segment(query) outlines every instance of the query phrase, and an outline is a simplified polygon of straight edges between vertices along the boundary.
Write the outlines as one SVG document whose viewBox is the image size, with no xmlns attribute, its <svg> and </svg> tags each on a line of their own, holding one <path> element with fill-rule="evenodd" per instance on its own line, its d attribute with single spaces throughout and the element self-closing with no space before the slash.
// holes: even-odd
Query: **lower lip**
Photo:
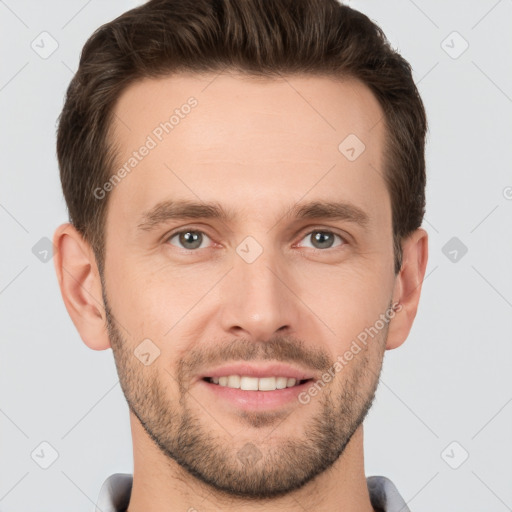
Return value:
<svg viewBox="0 0 512 512">
<path fill-rule="evenodd" d="M 298 385 L 289 388 L 279 389 L 272 391 L 250 391 L 227 387 L 201 380 L 199 384 L 220 398 L 229 402 L 239 409 L 250 411 L 259 410 L 269 410 L 279 408 L 294 402 L 298 404 L 300 403 L 298 399 L 299 394 L 307 389 L 311 382 L 310 380 Z"/>
</svg>

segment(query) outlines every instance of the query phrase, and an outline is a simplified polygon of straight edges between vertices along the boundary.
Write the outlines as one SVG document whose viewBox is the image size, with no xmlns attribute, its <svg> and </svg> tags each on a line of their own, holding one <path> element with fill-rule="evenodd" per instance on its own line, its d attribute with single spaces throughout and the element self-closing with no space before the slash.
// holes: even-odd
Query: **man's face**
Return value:
<svg viewBox="0 0 512 512">
<path fill-rule="evenodd" d="M 370 407 L 378 382 L 388 325 L 378 321 L 389 309 L 394 286 L 391 205 L 383 177 L 384 128 L 380 106 L 369 90 L 356 81 L 335 82 L 327 78 L 288 77 L 284 80 L 258 80 L 225 75 L 181 75 L 134 84 L 124 92 L 115 108 L 114 140 L 119 148 L 116 171 L 128 163 L 110 195 L 106 227 L 104 294 L 109 315 L 110 337 L 122 387 L 131 410 L 160 450 L 202 481 L 234 495 L 260 497 L 276 496 L 300 487 L 337 461 Z M 350 359 L 344 356 L 365 329 L 373 327 L 372 333 Z M 214 208 L 189 208 L 185 216 L 179 215 L 184 202 L 215 206 L 227 215 L 212 215 Z M 345 209 L 324 208 L 344 202 Z"/>
</svg>

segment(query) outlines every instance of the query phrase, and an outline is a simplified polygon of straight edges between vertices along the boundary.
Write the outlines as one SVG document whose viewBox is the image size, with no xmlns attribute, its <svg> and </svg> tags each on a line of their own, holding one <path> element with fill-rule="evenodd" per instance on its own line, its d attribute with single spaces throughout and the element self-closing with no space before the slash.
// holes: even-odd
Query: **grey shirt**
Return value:
<svg viewBox="0 0 512 512">
<path fill-rule="evenodd" d="M 103 484 L 100 491 L 96 506 L 96 512 L 125 512 L 128 506 L 130 498 L 133 478 L 131 474 L 117 473 L 108 477 Z M 378 512 L 411 512 L 404 500 L 391 480 L 383 476 L 371 476 L 367 478 L 367 482 L 371 503 L 374 509 Z"/>
</svg>

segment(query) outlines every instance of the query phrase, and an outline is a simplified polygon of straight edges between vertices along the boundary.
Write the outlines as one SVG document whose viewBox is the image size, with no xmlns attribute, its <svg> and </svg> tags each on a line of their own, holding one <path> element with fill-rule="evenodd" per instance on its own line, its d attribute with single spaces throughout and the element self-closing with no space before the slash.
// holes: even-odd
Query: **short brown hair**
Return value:
<svg viewBox="0 0 512 512">
<path fill-rule="evenodd" d="M 59 119 L 57 149 L 62 187 L 71 222 L 93 248 L 101 273 L 104 260 L 104 230 L 108 199 L 98 200 L 93 191 L 106 182 L 113 171 L 115 149 L 110 136 L 113 108 L 122 91 L 138 79 L 165 76 L 177 72 L 217 72 L 228 69 L 254 76 L 273 77 L 296 74 L 354 78 L 362 82 L 373 92 L 383 109 L 386 132 L 384 175 L 391 199 L 395 264 L 395 273 L 399 273 L 402 263 L 401 241 L 421 225 L 425 210 L 425 167 L 424 150 L 427 122 L 423 103 L 413 80 L 410 64 L 392 49 L 382 30 L 365 15 L 334 0 L 153 0 L 129 11 L 97 29 L 84 45 L 78 70 L 68 88 L 64 107 Z"/>
</svg>

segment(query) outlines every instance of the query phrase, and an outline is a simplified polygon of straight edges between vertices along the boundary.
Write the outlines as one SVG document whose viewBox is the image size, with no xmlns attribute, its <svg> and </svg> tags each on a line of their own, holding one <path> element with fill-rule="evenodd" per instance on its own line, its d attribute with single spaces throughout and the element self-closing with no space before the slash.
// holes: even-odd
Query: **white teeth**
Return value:
<svg viewBox="0 0 512 512">
<path fill-rule="evenodd" d="M 242 376 L 240 380 L 240 388 L 243 390 L 258 390 L 258 382 L 259 378 L 255 377 Z"/>
<path fill-rule="evenodd" d="M 240 380 L 241 382 L 240 376 L 236 375 L 232 375 L 228 377 L 228 379 L 227 386 L 231 388 L 240 388 Z"/>
<path fill-rule="evenodd" d="M 267 377 L 265 378 L 260 378 L 259 380 L 258 389 L 264 391 L 275 390 L 276 388 L 276 378 L 274 377 Z"/>
<path fill-rule="evenodd" d="M 287 384 L 287 378 L 285 377 L 278 377 L 276 380 L 276 388 L 278 389 L 282 389 L 286 388 Z"/>
<path fill-rule="evenodd" d="M 294 378 L 278 377 L 266 377 L 260 378 L 248 376 L 230 375 L 231 376 L 212 377 L 211 382 L 220 386 L 238 389 L 254 391 L 273 391 L 277 389 L 283 389 L 287 387 L 292 387 L 298 384 L 300 381 Z"/>
</svg>

